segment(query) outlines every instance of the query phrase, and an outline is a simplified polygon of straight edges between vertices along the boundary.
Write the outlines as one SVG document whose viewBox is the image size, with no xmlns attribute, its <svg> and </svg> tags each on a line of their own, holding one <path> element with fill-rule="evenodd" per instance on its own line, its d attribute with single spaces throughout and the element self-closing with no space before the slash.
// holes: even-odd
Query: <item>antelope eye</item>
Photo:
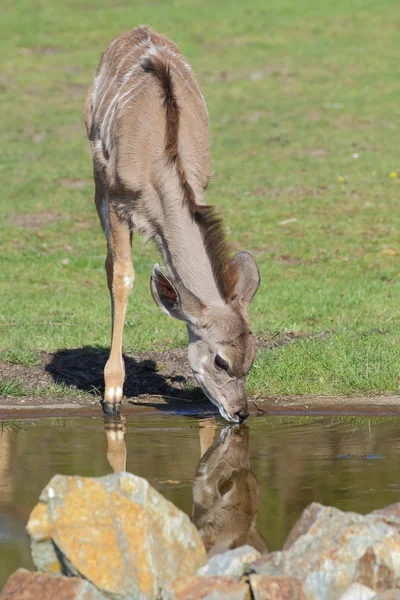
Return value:
<svg viewBox="0 0 400 600">
<path fill-rule="evenodd" d="M 229 365 L 226 360 L 221 357 L 221 356 L 217 354 L 215 357 L 215 365 L 218 369 L 228 371 L 229 369 Z"/>
</svg>

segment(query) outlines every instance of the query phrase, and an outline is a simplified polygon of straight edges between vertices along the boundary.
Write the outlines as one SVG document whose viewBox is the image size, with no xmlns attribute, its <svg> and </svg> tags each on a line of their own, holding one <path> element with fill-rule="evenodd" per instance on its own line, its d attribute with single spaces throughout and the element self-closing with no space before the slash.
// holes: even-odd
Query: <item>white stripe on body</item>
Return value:
<svg viewBox="0 0 400 600">
<path fill-rule="evenodd" d="M 134 74 L 135 75 L 137 70 L 141 68 L 141 61 L 146 57 L 157 53 L 157 49 L 150 39 L 143 41 L 132 50 L 135 51 L 141 46 L 146 47 L 147 51 L 140 56 L 138 62 L 135 63 L 123 77 L 114 96 L 111 101 L 103 118 L 100 130 L 100 137 L 103 141 L 105 149 L 110 153 L 111 149 L 111 135 L 117 111 L 122 108 L 133 96 L 133 91 L 144 81 L 140 79 L 136 82 L 126 92 L 122 93 Z M 98 108 L 93 110 L 99 110 L 111 86 L 115 82 L 124 62 L 127 60 L 127 56 L 124 56 L 118 67 L 117 72 L 104 94 Z M 128 95 L 130 96 L 121 107 L 120 102 Z"/>
<path fill-rule="evenodd" d="M 92 99 L 94 115 L 98 114 L 112 86 L 116 84 L 118 76 L 122 68 L 131 55 L 141 47 L 147 50 L 140 55 L 138 60 L 124 75 L 110 103 L 102 120 L 99 135 L 107 152 L 111 154 L 112 144 L 112 133 L 114 129 L 117 113 L 122 110 L 135 97 L 135 93 L 145 80 L 144 78 L 139 78 L 126 90 L 127 84 L 131 83 L 132 78 L 137 72 L 141 68 L 143 59 L 159 54 L 163 55 L 178 61 L 178 66 L 183 66 L 188 72 L 188 78 L 176 68 L 172 59 L 170 62 L 170 68 L 174 76 L 178 77 L 184 84 L 199 94 L 203 101 L 206 111 L 207 110 L 204 98 L 195 79 L 193 78 L 190 65 L 179 55 L 166 46 L 157 47 L 151 40 L 149 32 L 148 37 L 133 48 L 128 54 L 123 57 L 118 66 L 115 74 L 105 90 L 106 78 L 102 81 L 102 71 L 95 78 Z M 95 105 L 101 95 L 99 106 Z M 102 94 L 102 87 L 104 90 Z"/>
<path fill-rule="evenodd" d="M 134 48 L 122 58 L 113 78 L 112 78 L 111 82 L 107 88 L 107 89 L 102 95 L 102 97 L 100 103 L 97 107 L 93 106 L 94 113 L 94 117 L 100 111 L 104 101 L 109 91 L 115 84 L 117 80 L 119 74 L 123 66 L 130 57 L 134 52 L 136 48 Z"/>
</svg>

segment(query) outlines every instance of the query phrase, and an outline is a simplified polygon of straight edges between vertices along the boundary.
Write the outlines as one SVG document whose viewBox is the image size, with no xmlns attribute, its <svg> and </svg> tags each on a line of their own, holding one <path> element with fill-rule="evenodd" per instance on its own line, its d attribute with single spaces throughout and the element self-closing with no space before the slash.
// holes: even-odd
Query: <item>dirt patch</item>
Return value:
<svg viewBox="0 0 400 600">
<path fill-rule="evenodd" d="M 124 359 L 127 373 L 124 388 L 126 398 L 133 398 L 145 394 L 149 395 L 188 396 L 189 401 L 193 395 L 185 392 L 191 389 L 194 384 L 186 357 L 187 351 L 183 349 L 174 349 L 161 352 L 147 352 L 134 357 L 125 354 Z M 86 347 L 60 351 L 53 355 L 48 355 L 44 362 L 44 369 L 51 377 L 53 382 L 60 383 L 69 387 L 87 392 L 102 393 L 104 389 L 103 372 L 108 356 L 109 349 Z"/>
<path fill-rule="evenodd" d="M 32 367 L 20 365 L 16 365 L 0 362 L 0 381 L 11 381 L 19 383 L 27 393 L 36 389 L 45 388 L 53 382 L 52 378 L 48 375 L 42 367 Z"/>
<path fill-rule="evenodd" d="M 42 142 L 46 137 L 48 133 L 46 130 L 42 131 L 38 131 L 32 124 L 26 124 L 24 127 L 22 132 L 24 137 L 30 140 L 36 144 L 38 144 Z"/>
<path fill-rule="evenodd" d="M 267 78 L 273 78 L 285 80 L 289 80 L 295 77 L 295 74 L 289 70 L 285 65 L 265 65 L 256 71 L 250 70 L 246 68 L 229 70 L 220 70 L 212 72 L 206 72 L 202 74 L 201 80 L 206 83 L 225 82 L 230 82 L 248 80 L 255 82 L 257 82 Z"/>
<path fill-rule="evenodd" d="M 79 136 L 83 144 L 85 139 L 85 128 L 83 123 L 79 120 L 74 122 L 63 125 L 58 126 L 52 130 L 52 134 L 59 137 L 60 139 L 64 139 L 64 138 L 69 140 L 73 138 L 76 139 L 77 136 Z"/>
<path fill-rule="evenodd" d="M 88 87 L 86 84 L 84 84 L 76 82 L 71 82 L 73 83 L 68 83 L 66 86 L 67 94 L 72 97 L 77 98 L 82 98 L 86 95 Z"/>
<path fill-rule="evenodd" d="M 41 397 L 48 403 L 49 396 L 45 391 L 51 385 L 56 383 L 83 394 L 71 394 L 67 399 L 84 403 L 100 398 L 104 390 L 103 374 L 109 351 L 107 348 L 88 347 L 61 350 L 53 354 L 42 353 L 38 366 L 25 366 L 0 363 L 0 380 L 18 382 L 24 391 L 24 396 L 12 398 L 12 402 L 25 401 L 26 396 Z M 126 377 L 124 390 L 127 400 L 143 396 L 154 397 L 158 396 L 165 399 L 182 400 L 189 402 L 203 400 L 204 396 L 194 380 L 188 361 L 186 348 L 174 348 L 160 352 L 152 351 L 135 356 L 124 354 L 126 369 Z M 267 339 L 257 339 L 257 349 L 261 351 L 272 349 L 292 342 L 305 334 L 290 332 L 281 336 L 277 334 Z"/>
<path fill-rule="evenodd" d="M 93 217 L 89 219 L 82 218 L 79 220 L 74 220 L 74 221 L 71 225 L 71 231 L 76 232 L 83 231 L 87 231 L 95 229 L 97 230 L 99 227 L 99 223 L 95 215 L 93 213 Z"/>
<path fill-rule="evenodd" d="M 66 401 L 77 400 L 84 403 L 100 397 L 104 390 L 103 374 L 109 351 L 105 348 L 84 347 L 80 348 L 62 350 L 53 354 L 43 353 L 40 358 L 40 364 L 33 367 L 0 363 L 0 379 L 19 383 L 24 391 L 23 399 L 28 395 L 33 402 L 36 395 L 45 398 L 47 388 L 54 383 L 61 384 L 70 390 L 83 392 L 80 394 L 71 394 Z M 126 398 L 129 399 L 144 395 L 159 396 L 184 399 L 190 402 L 203 397 L 199 389 L 195 386 L 187 360 L 187 349 L 174 349 L 161 352 L 147 352 L 135 357 L 124 354 L 127 375 L 124 388 Z M 11 400 L 16 402 L 20 400 L 19 396 Z"/>
<path fill-rule="evenodd" d="M 52 211 L 42 211 L 44 212 L 32 213 L 25 213 L 10 215 L 8 219 L 9 223 L 14 226 L 21 229 L 41 229 L 47 225 L 58 221 L 62 219 L 62 214 Z"/>
<path fill-rule="evenodd" d="M 18 382 L 23 390 L 23 395 L 0 397 L 0 419 L 18 415 L 23 411 L 26 416 L 44 416 L 88 414 L 92 411 L 98 415 L 100 399 L 104 389 L 103 373 L 109 350 L 105 348 L 84 347 L 65 350 L 52 354 L 43 353 L 37 366 L 30 367 L 0 363 L 0 380 Z M 124 388 L 125 396 L 123 412 L 162 410 L 200 416 L 217 413 L 216 409 L 207 401 L 195 382 L 188 363 L 186 347 L 158 352 L 148 352 L 135 356 L 124 355 L 127 375 Z M 309 397 L 301 396 L 285 397 L 251 398 L 249 404 L 251 414 L 261 416 L 267 414 L 341 414 L 400 415 L 400 398 L 396 396 L 381 396 L 376 397 L 338 398 L 319 396 Z M 269 350 L 292 343 L 301 338 L 330 336 L 333 332 L 327 331 L 314 334 L 291 332 L 256 341 L 258 351 Z M 70 389 L 71 393 L 55 395 L 50 386 L 57 382 Z"/>
<path fill-rule="evenodd" d="M 319 197 L 323 195 L 327 192 L 328 188 L 327 186 L 318 186 L 314 188 L 310 188 L 303 186 L 290 186 L 282 188 L 276 187 L 268 187 L 260 186 L 249 192 L 253 197 L 265 197 L 273 199 L 281 197 L 300 198 L 308 197 L 310 198 Z"/>
<path fill-rule="evenodd" d="M 287 332 L 282 335 L 277 334 L 270 337 L 266 339 L 258 339 L 256 347 L 257 347 L 257 351 L 264 351 L 271 350 L 275 348 L 284 346 L 292 343 L 299 339 L 314 339 L 325 338 L 333 335 L 334 331 L 330 330 L 329 331 L 325 331 L 314 333 L 309 334 L 301 332 Z"/>
<path fill-rule="evenodd" d="M 303 259 L 296 257 L 295 257 L 288 253 L 286 253 L 276 257 L 275 260 L 278 262 L 289 265 L 309 265 L 314 262 L 316 262 L 311 259 Z"/>
<path fill-rule="evenodd" d="M 35 47 L 23 47 L 18 50 L 19 54 L 26 56 L 37 55 L 48 56 L 52 56 L 57 55 L 64 52 L 63 48 L 56 46 L 39 46 Z"/>
<path fill-rule="evenodd" d="M 260 120 L 267 120 L 271 119 L 273 116 L 272 112 L 266 111 L 254 110 L 243 114 L 240 118 L 241 120 L 250 124 L 256 124 L 260 122 Z"/>
<path fill-rule="evenodd" d="M 252 195 L 258 197 L 263 197 L 267 195 L 268 191 L 268 189 L 264 186 L 259 186 L 254 189 L 251 192 Z"/>
<path fill-rule="evenodd" d="M 352 115 L 346 114 L 336 116 L 333 120 L 334 125 L 339 129 L 343 129 L 362 130 L 368 129 L 374 126 L 374 124 L 371 120 L 365 119 L 360 119 Z"/>
<path fill-rule="evenodd" d="M 67 179 L 59 179 L 59 184 L 63 187 L 74 189 L 82 189 L 86 186 L 92 183 L 91 180 L 79 179 L 69 179 L 65 178 Z"/>
<path fill-rule="evenodd" d="M 323 114 L 319 111 L 314 109 L 314 110 L 309 111 L 305 116 L 305 120 L 307 121 L 316 122 L 320 121 L 323 117 Z"/>
<path fill-rule="evenodd" d="M 322 158 L 327 156 L 329 151 L 323 148 L 317 148 L 315 149 L 309 150 L 305 152 L 306 154 L 307 155 L 313 158 Z"/>
</svg>

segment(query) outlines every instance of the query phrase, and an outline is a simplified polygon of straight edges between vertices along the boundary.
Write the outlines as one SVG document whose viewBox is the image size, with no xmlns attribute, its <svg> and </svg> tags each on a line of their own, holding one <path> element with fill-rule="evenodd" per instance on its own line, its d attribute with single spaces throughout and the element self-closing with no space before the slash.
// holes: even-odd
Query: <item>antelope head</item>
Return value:
<svg viewBox="0 0 400 600">
<path fill-rule="evenodd" d="M 260 277 L 256 262 L 249 252 L 243 251 L 236 254 L 226 268 L 235 272 L 235 282 L 228 299 L 207 305 L 182 284 L 176 276 L 163 274 L 158 264 L 154 265 L 151 281 L 151 290 L 153 298 L 163 312 L 186 323 L 188 332 L 188 357 L 191 368 L 204 393 L 212 403 L 216 405 L 223 417 L 228 421 L 234 423 L 242 423 L 248 416 L 246 380 L 255 356 L 255 339 L 250 329 L 247 312 L 250 303 L 259 287 Z"/>
</svg>

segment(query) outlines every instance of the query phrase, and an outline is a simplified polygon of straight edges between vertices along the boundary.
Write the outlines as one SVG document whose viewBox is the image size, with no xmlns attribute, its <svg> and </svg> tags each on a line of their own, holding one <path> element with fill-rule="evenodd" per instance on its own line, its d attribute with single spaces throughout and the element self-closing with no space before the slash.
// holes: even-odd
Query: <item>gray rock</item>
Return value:
<svg viewBox="0 0 400 600">
<path fill-rule="evenodd" d="M 92 600 L 105 600 L 105 597 L 91 584 L 87 581 L 73 577 L 67 577 L 33 572 L 23 569 L 19 569 L 11 575 L 0 595 L 1 600 Z"/>
<path fill-rule="evenodd" d="M 380 541 L 371 545 L 357 562 L 354 580 L 361 582 L 377 591 L 389 589 L 395 586 L 397 574 L 395 567 L 395 561 L 393 551 L 385 541 Z"/>
<path fill-rule="evenodd" d="M 375 596 L 376 592 L 370 588 L 366 586 L 359 583 L 353 583 L 340 598 L 339 600 L 371 600 Z"/>
<path fill-rule="evenodd" d="M 400 562 L 397 558 L 400 554 L 400 535 L 396 528 L 387 523 L 387 516 L 375 514 L 364 516 L 353 513 L 345 513 L 333 508 L 313 505 L 312 517 L 303 520 L 306 524 L 287 550 L 279 552 L 274 552 L 260 559 L 251 565 L 248 572 L 263 575 L 294 577 L 302 581 L 302 586 L 306 600 L 337 600 L 353 582 L 362 583 L 377 591 L 394 587 L 400 574 Z"/>
<path fill-rule="evenodd" d="M 396 589 L 388 590 L 384 592 L 382 592 L 372 598 L 372 600 L 400 600 L 400 589 Z"/>
<path fill-rule="evenodd" d="M 400 534 L 400 503 L 396 503 L 388 506 L 382 509 L 377 510 L 372 512 L 369 516 L 378 518 L 378 520 L 382 521 L 396 528 Z"/>
<path fill-rule="evenodd" d="M 251 563 L 261 557 L 261 554 L 251 546 L 241 546 L 241 547 L 219 554 L 213 556 L 208 560 L 207 564 L 202 567 L 197 571 L 197 575 L 204 576 L 223 575 L 235 578 L 239 580 L 244 574 Z"/>
<path fill-rule="evenodd" d="M 152 600 L 159 597 L 159 589 L 181 576 L 192 576 L 207 560 L 205 549 L 199 533 L 186 515 L 150 486 L 145 479 L 126 473 L 120 473 L 98 478 L 71 477 L 56 475 L 42 492 L 39 503 L 31 513 L 27 528 L 32 541 L 32 553 L 36 568 L 46 572 L 79 575 L 94 584 L 107 598 L 115 600 Z"/>
<path fill-rule="evenodd" d="M 317 518 L 320 512 L 326 508 L 318 503 L 312 503 L 304 509 L 300 517 L 296 522 L 289 534 L 283 546 L 283 550 L 289 549 L 296 540 L 302 535 L 306 534 Z M 332 507 L 332 515 L 337 515 L 341 512 Z"/>
</svg>

